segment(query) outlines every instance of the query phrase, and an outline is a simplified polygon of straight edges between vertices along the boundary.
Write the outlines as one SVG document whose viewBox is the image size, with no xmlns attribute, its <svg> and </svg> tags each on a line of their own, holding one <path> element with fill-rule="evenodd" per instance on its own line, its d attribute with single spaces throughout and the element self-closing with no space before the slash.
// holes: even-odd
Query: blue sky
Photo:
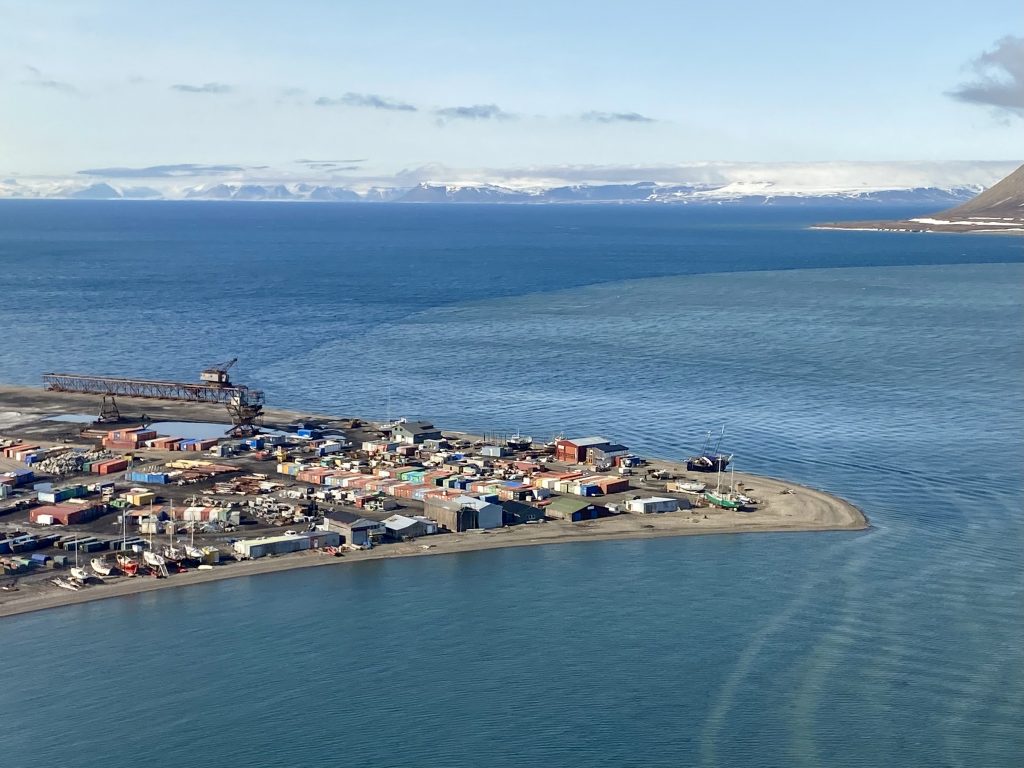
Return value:
<svg viewBox="0 0 1024 768">
<path fill-rule="evenodd" d="M 0 175 L 74 175 L 80 170 L 184 164 L 224 164 L 273 175 L 382 176 L 420 167 L 514 169 L 560 166 L 656 167 L 705 161 L 753 162 L 1014 160 L 1024 155 L 1019 82 L 1005 86 L 1024 49 L 1006 37 L 1021 32 L 1024 10 L 1018 1 L 940 2 L 593 2 L 140 2 L 0 2 Z M 332 161 L 333 167 L 295 163 L 302 159 Z M 986 67 L 971 66 L 986 51 L 993 52 Z M 984 74 L 996 78 L 991 99 Z"/>
</svg>

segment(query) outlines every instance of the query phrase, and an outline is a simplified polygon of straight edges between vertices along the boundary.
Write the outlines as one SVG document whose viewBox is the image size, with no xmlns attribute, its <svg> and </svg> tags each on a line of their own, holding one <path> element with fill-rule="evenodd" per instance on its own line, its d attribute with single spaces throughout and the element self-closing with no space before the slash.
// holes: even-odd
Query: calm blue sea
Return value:
<svg viewBox="0 0 1024 768">
<path fill-rule="evenodd" d="M 597 433 L 657 456 L 681 457 L 724 424 L 739 468 L 827 488 L 858 503 L 874 523 L 867 532 L 700 537 L 540 547 L 292 572 L 80 606 L 0 621 L 0 711 L 5 765 L 63 764 L 86 768 L 126 764 L 254 766 L 893 766 L 1019 766 L 1024 749 L 1024 243 L 1013 238 L 807 230 L 808 223 L 845 216 L 903 216 L 926 211 L 740 207 L 576 206 L 527 207 L 8 201 L 0 205 L 0 382 L 34 385 L 49 369 L 191 379 L 205 366 L 238 355 L 237 380 L 266 390 L 270 404 L 370 416 L 424 416 L 451 428 L 532 433 Z"/>
</svg>

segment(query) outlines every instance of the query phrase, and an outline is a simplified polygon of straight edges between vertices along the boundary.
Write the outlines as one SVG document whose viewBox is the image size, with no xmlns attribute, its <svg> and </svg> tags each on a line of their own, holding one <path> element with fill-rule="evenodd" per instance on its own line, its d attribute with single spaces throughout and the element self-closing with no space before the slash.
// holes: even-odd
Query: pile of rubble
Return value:
<svg viewBox="0 0 1024 768">
<path fill-rule="evenodd" d="M 38 472 L 56 476 L 64 476 L 81 472 L 85 463 L 90 461 L 113 458 L 113 454 L 105 450 L 93 450 L 86 452 L 82 452 L 74 450 L 69 450 L 60 454 L 51 456 L 36 464 L 34 469 Z"/>
</svg>

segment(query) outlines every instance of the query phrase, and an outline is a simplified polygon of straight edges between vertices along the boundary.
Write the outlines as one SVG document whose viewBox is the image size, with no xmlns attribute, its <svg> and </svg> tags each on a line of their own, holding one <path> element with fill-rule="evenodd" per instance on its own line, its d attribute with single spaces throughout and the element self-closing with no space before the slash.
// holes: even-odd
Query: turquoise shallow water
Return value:
<svg viewBox="0 0 1024 768">
<path fill-rule="evenodd" d="M 388 388 L 394 412 L 472 429 L 602 433 L 659 456 L 679 456 L 724 422 L 740 468 L 827 487 L 863 507 L 874 525 L 867 532 L 710 537 L 578 544 L 365 564 L 232 581 L 2 620 L 0 642 L 7 672 L 0 693 L 7 759 L 14 765 L 58 761 L 81 766 L 111 765 L 130 755 L 235 765 L 1012 766 L 1024 750 L 1024 543 L 1023 504 L 1024 268 L 1017 240 L 809 232 L 800 227 L 816 213 L 601 210 L 359 209 L 280 206 L 129 208 L 109 206 L 30 208 L 9 219 L 0 205 L 0 263 L 13 278 L 0 317 L 16 341 L 0 350 L 0 379 L 29 383 L 50 366 L 184 376 L 206 363 L 239 353 L 248 382 L 309 408 L 383 415 Z M 147 302 L 127 320 L 116 298 L 131 285 Z M 68 286 L 83 291 L 93 309 L 84 313 Z M 38 310 L 33 323 L 16 319 L 26 305 Z M 169 257 L 187 265 L 179 286 Z M 45 350 L 31 346 L 44 335 L 57 341 Z M 112 317 L 123 318 L 115 339 L 107 331 Z M 225 281 L 246 268 L 244 285 Z"/>
</svg>

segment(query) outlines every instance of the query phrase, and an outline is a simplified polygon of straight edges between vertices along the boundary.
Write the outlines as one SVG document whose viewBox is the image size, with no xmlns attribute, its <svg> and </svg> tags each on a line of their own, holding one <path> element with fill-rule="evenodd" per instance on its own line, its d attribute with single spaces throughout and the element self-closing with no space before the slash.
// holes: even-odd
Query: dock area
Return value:
<svg viewBox="0 0 1024 768">
<path fill-rule="evenodd" d="M 467 435 L 420 422 L 377 423 L 355 418 L 266 408 L 260 434 L 229 438 L 223 410 L 216 405 L 118 397 L 119 422 L 95 424 L 96 397 L 24 387 L 0 387 L 0 616 L 158 589 L 293 569 L 391 557 L 427 556 L 493 548 L 602 540 L 727 533 L 859 530 L 868 523 L 856 506 L 823 491 L 744 473 L 695 472 L 681 463 L 640 456 L 605 437 L 569 437 L 544 443 L 517 435 Z M 697 489 L 702 483 L 712 491 L 726 479 L 737 506 Z M 161 423 L 187 433 L 191 426 L 206 428 L 204 436 L 163 433 Z M 137 563 L 138 573 L 129 577 L 119 564 Z M 89 569 L 93 559 L 110 569 L 105 575 Z"/>
</svg>

